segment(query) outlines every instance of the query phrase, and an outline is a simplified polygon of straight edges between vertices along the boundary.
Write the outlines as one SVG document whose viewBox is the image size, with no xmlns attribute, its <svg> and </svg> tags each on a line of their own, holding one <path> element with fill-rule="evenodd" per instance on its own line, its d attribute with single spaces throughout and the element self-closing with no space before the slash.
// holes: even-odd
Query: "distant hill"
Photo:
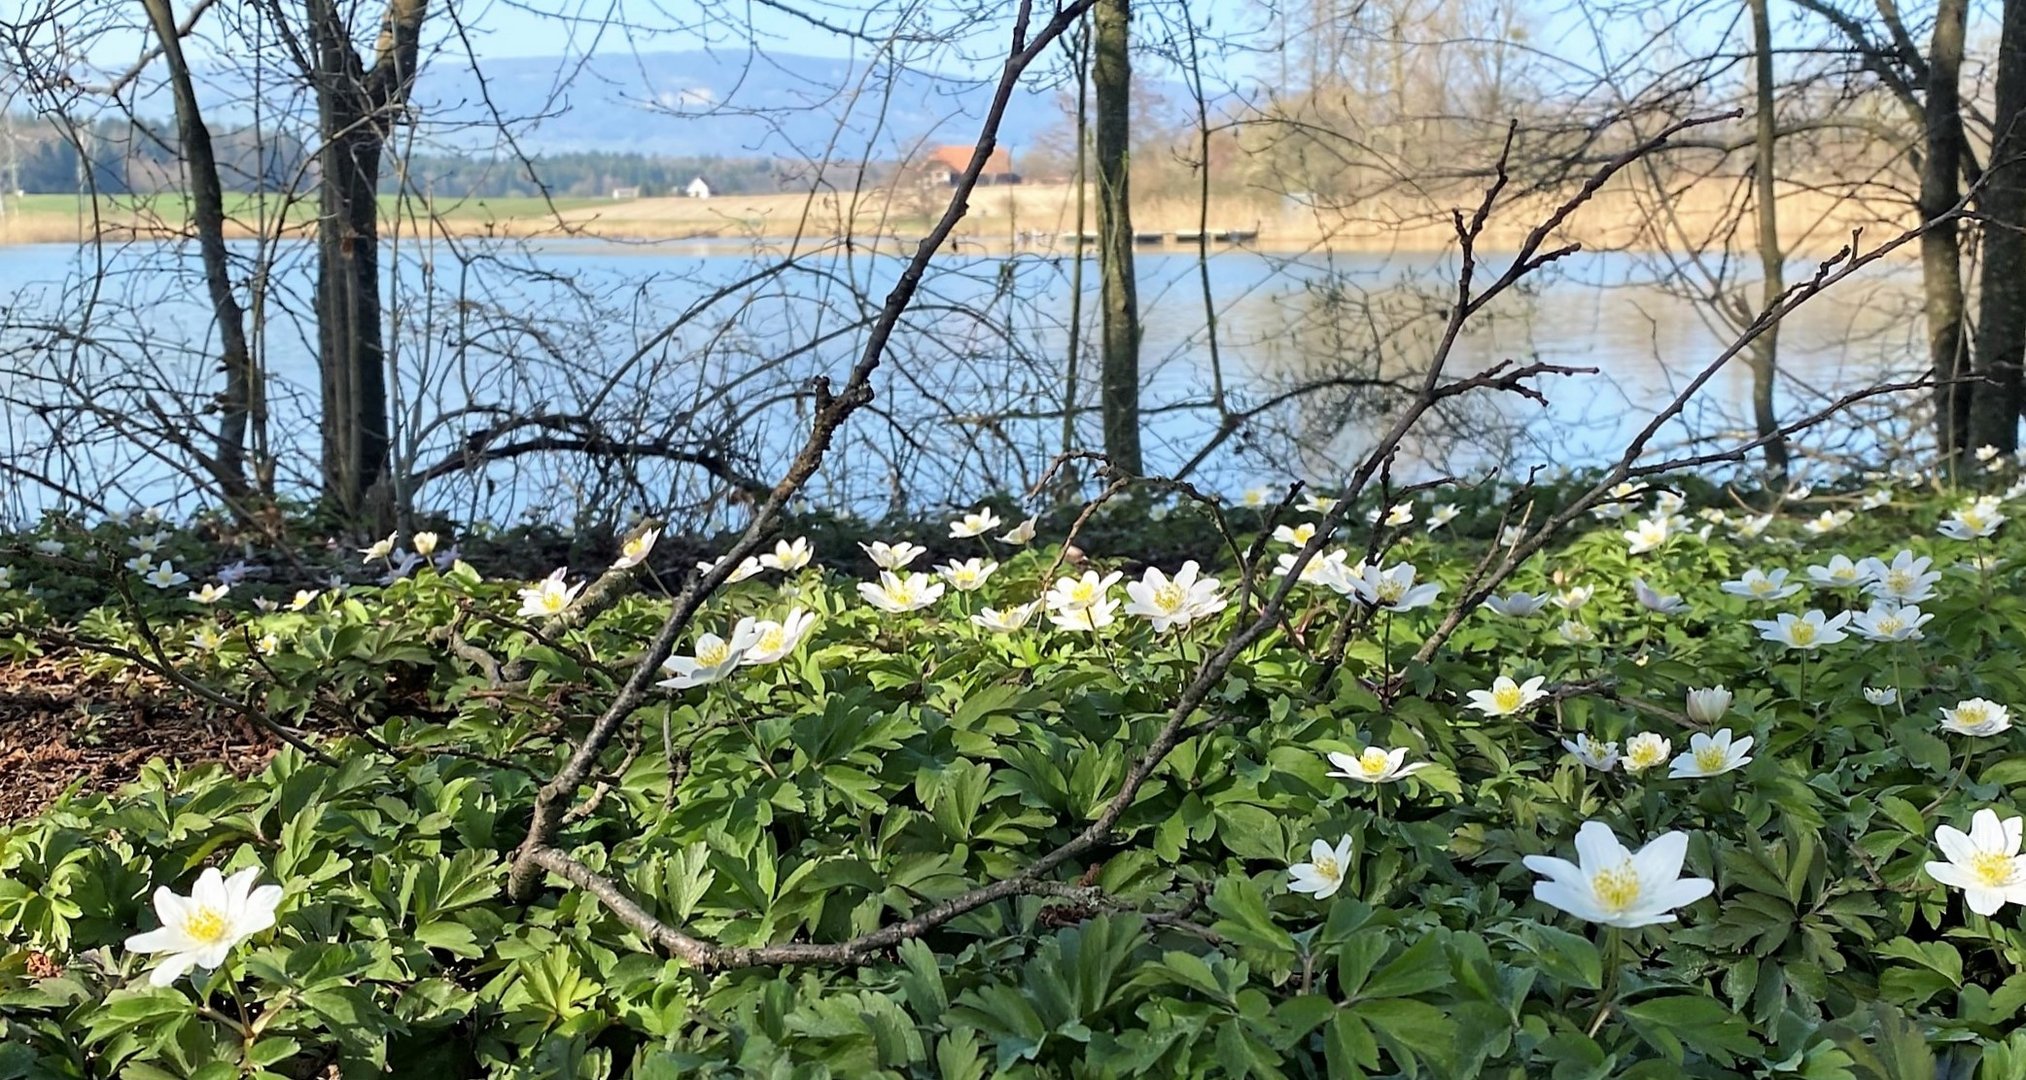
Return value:
<svg viewBox="0 0 2026 1080">
<path fill-rule="evenodd" d="M 661 155 L 770 156 L 853 160 L 870 149 L 875 157 L 891 159 L 926 146 L 972 140 L 992 95 L 987 77 L 962 78 L 904 69 L 867 75 L 861 63 L 786 53 L 748 54 L 684 51 L 596 56 L 584 61 L 545 56 L 484 61 L 480 72 L 438 58 L 423 70 L 415 102 L 438 128 L 467 121 L 483 127 L 494 112 L 515 122 L 524 147 L 532 151 L 619 151 Z M 1060 94 L 1030 83 L 1017 96 L 1001 130 L 1001 142 L 1018 152 L 1063 117 Z"/>
</svg>

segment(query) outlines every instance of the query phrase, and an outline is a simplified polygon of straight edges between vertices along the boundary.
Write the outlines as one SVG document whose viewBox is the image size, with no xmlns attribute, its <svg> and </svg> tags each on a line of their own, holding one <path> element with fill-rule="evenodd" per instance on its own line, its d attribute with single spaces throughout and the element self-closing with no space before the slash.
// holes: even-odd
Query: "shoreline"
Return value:
<svg viewBox="0 0 2026 1080">
<path fill-rule="evenodd" d="M 386 202 L 381 241 L 401 245 L 459 240 L 598 245 L 614 254 L 689 246 L 704 254 L 776 253 L 825 247 L 909 253 L 927 233 L 946 193 L 940 190 L 882 191 L 845 194 L 547 200 L 507 198 L 429 204 Z M 1450 203 L 1463 204 L 1464 192 L 1455 199 L 1434 195 L 1366 200 L 1349 209 L 1324 209 L 1283 199 L 1231 196 L 1212 199 L 1207 212 L 1192 199 L 1151 194 L 1135 202 L 1137 252 L 1194 256 L 1199 231 L 1211 236 L 1202 246 L 1211 256 L 1238 251 L 1277 256 L 1316 254 L 1438 254 L 1457 250 Z M 1544 248 L 1578 243 L 1584 251 L 1658 255 L 1685 250 L 1679 238 L 1736 235 L 1731 251 L 1748 253 L 1750 229 L 1736 230 L 1736 212 L 1714 187 L 1691 189 L 1669 205 L 1667 235 L 1658 235 L 1650 194 L 1630 185 L 1606 188 L 1547 238 Z M 945 249 L 958 254 L 1072 256 L 1078 234 L 1095 239 L 1095 223 L 1087 213 L 1079 230 L 1073 188 L 1064 184 L 979 188 Z M 189 240 L 183 196 L 169 195 L 103 202 L 93 226 L 73 196 L 27 196 L 0 220 L 0 249 L 36 244 L 173 243 Z M 1781 245 L 1789 260 L 1818 261 L 1839 252 L 1860 229 L 1869 245 L 1882 243 L 1914 225 L 1911 207 L 1826 197 L 1803 188 L 1781 194 Z M 1538 194 L 1513 198 L 1487 223 L 1477 245 L 1485 253 L 1515 251 L 1561 200 Z M 228 240 L 306 240 L 312 235 L 309 218 L 277 220 L 244 195 L 227 227 Z M 1918 256 L 1910 244 L 1891 261 Z"/>
</svg>

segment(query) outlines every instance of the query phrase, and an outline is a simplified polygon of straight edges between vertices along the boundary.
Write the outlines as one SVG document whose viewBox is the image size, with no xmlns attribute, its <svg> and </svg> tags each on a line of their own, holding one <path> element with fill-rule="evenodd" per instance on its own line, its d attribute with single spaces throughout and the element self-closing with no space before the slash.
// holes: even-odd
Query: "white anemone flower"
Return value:
<svg viewBox="0 0 2026 1080">
<path fill-rule="evenodd" d="M 1633 582 L 1635 597 L 1640 606 L 1646 610 L 1662 616 L 1671 616 L 1684 613 L 1689 610 L 1689 605 L 1682 596 L 1662 594 L 1642 579 L 1635 578 Z"/>
<path fill-rule="evenodd" d="M 797 606 L 782 620 L 756 620 L 751 617 L 742 618 L 734 628 L 733 641 L 750 639 L 751 644 L 739 662 L 741 666 L 757 666 L 777 663 L 795 651 L 813 628 L 817 619 L 814 613 Z"/>
<path fill-rule="evenodd" d="M 255 640 L 255 649 L 261 656 L 272 657 L 279 652 L 281 644 L 280 638 L 276 634 L 269 632 Z"/>
<path fill-rule="evenodd" d="M 170 589 L 186 584 L 190 579 L 188 575 L 176 570 L 172 561 L 165 561 L 147 571 L 143 580 L 157 589 Z"/>
<path fill-rule="evenodd" d="M 1567 644 L 1578 645 L 1594 643 L 1597 639 L 1595 631 L 1589 626 L 1579 620 L 1570 619 L 1563 621 L 1557 629 L 1558 636 Z"/>
<path fill-rule="evenodd" d="M 1896 704 L 1899 699 L 1899 690 L 1895 687 L 1873 687 L 1867 686 L 1862 688 L 1862 694 L 1866 701 L 1876 706 L 1884 707 Z"/>
<path fill-rule="evenodd" d="M 890 545 L 884 542 L 876 541 L 869 544 L 860 543 L 860 546 L 878 567 L 884 570 L 897 571 L 907 566 L 927 550 L 923 547 L 904 541 Z"/>
<path fill-rule="evenodd" d="M 288 605 L 290 610 L 299 612 L 307 609 L 317 598 L 320 594 L 319 590 L 302 589 L 295 592 Z"/>
<path fill-rule="evenodd" d="M 202 604 L 214 604 L 223 599 L 230 591 L 230 586 L 222 583 L 207 583 L 198 589 L 187 594 L 189 600 Z"/>
<path fill-rule="evenodd" d="M 1554 598 L 1555 605 L 1565 611 L 1572 612 L 1582 609 L 1595 595 L 1595 586 L 1571 586 L 1559 592 Z"/>
<path fill-rule="evenodd" d="M 1574 740 L 1563 740 L 1562 746 L 1584 766 L 1604 772 L 1610 771 L 1620 760 L 1619 745 L 1616 741 L 1599 742 L 1591 739 L 1587 734 L 1578 734 Z"/>
<path fill-rule="evenodd" d="M 430 531 L 419 531 L 413 535 L 411 543 L 415 553 L 425 558 L 433 555 L 439 543 L 439 537 L 437 533 Z"/>
<path fill-rule="evenodd" d="M 1937 530 L 1941 535 L 1958 540 L 1970 540 L 1988 537 L 1994 534 L 2007 518 L 1998 508 L 1995 502 L 1987 503 L 1980 500 L 1957 511 L 1939 525 Z"/>
<path fill-rule="evenodd" d="M 1087 570 L 1078 578 L 1060 577 L 1044 596 L 1045 605 L 1052 611 L 1065 612 L 1081 610 L 1095 606 L 1107 600 L 1110 589 L 1122 579 L 1123 573 L 1117 571 L 1101 576 L 1095 571 Z"/>
<path fill-rule="evenodd" d="M 1993 809 L 1985 808 L 1975 812 L 1968 835 L 1947 824 L 1938 827 L 1935 840 L 1946 861 L 1930 861 L 1925 864 L 1926 874 L 1943 885 L 1964 890 L 1966 904 L 1976 915 L 1993 916 L 2007 903 L 2026 905 L 2026 856 L 2021 856 L 2022 832 L 2026 832 L 2026 820 L 2016 816 L 2001 820 Z"/>
<path fill-rule="evenodd" d="M 261 871 L 256 866 L 243 869 L 226 878 L 214 867 L 207 867 L 199 876 L 188 897 L 180 896 L 164 885 L 156 890 L 153 901 L 160 928 L 128 937 L 124 946 L 134 952 L 163 955 L 148 977 L 152 986 L 166 988 L 193 968 L 213 970 L 221 966 L 235 945 L 276 925 L 275 912 L 284 892 L 279 885 L 255 886 Z"/>
<path fill-rule="evenodd" d="M 1721 583 L 1719 587 L 1725 593 L 1762 601 L 1785 599 L 1801 591 L 1801 584 L 1787 582 L 1788 570 L 1780 568 L 1767 572 L 1755 567 L 1749 569 L 1738 579 Z"/>
<path fill-rule="evenodd" d="M 1824 565 L 1812 565 L 1806 568 L 1807 577 L 1812 584 L 1827 588 L 1851 588 L 1865 585 L 1869 579 L 1863 564 L 1854 562 L 1847 555 L 1835 554 Z"/>
<path fill-rule="evenodd" d="M 1501 675 L 1494 680 L 1491 690 L 1473 690 L 1468 692 L 1469 706 L 1489 717 L 1509 716 L 1529 707 L 1548 696 L 1543 688 L 1546 676 L 1536 676 L 1521 684 L 1507 676 Z"/>
<path fill-rule="evenodd" d="M 1441 591 L 1442 585 L 1435 583 L 1416 584 L 1416 567 L 1410 563 L 1401 563 L 1383 570 L 1371 566 L 1351 581 L 1362 600 L 1373 606 L 1399 612 L 1431 605 Z"/>
<path fill-rule="evenodd" d="M 1752 760 L 1749 754 L 1755 740 L 1749 736 L 1733 740 L 1731 730 L 1725 727 L 1712 735 L 1697 733 L 1691 736 L 1689 750 L 1670 761 L 1669 779 L 1714 777 L 1741 767 Z"/>
<path fill-rule="evenodd" d="M 169 534 L 165 532 L 156 532 L 129 537 L 128 544 L 140 554 L 155 554 L 169 538 Z"/>
<path fill-rule="evenodd" d="M 1016 546 L 1024 546 L 1032 542 L 1036 535 L 1037 517 L 1029 517 L 1007 532 L 999 537 L 1000 541 Z"/>
<path fill-rule="evenodd" d="M 737 565 L 726 579 L 725 584 L 735 584 L 752 578 L 763 572 L 765 568 L 756 557 L 749 556 Z M 727 555 L 714 560 L 698 562 L 694 565 L 699 574 L 708 574 L 714 571 L 731 556 Z"/>
<path fill-rule="evenodd" d="M 1510 618 L 1530 617 L 1543 611 L 1555 598 L 1549 593 L 1532 594 L 1519 592 L 1504 597 L 1488 596 L 1484 602 L 1484 606 L 1499 615 Z"/>
<path fill-rule="evenodd" d="M 1273 489 L 1265 486 L 1253 486 L 1243 491 L 1240 497 L 1241 504 L 1246 507 L 1256 509 L 1265 507 L 1272 501 L 1274 494 Z"/>
<path fill-rule="evenodd" d="M 1308 862 L 1291 864 L 1289 868 L 1289 889 L 1294 892 L 1310 894 L 1319 900 L 1327 899 L 1341 888 L 1350 862 L 1353 838 L 1347 834 L 1333 847 L 1321 838 L 1313 841 Z"/>
<path fill-rule="evenodd" d="M 1977 737 L 1986 737 L 2002 733 L 2012 727 L 2008 707 L 1984 698 L 1971 698 L 1959 702 L 1953 707 L 1940 708 L 1941 727 L 1950 732 Z"/>
<path fill-rule="evenodd" d="M 1274 541 L 1298 548 L 1306 545 L 1315 534 L 1317 527 L 1313 522 L 1305 522 L 1292 526 L 1283 524 L 1276 527 L 1272 535 Z"/>
<path fill-rule="evenodd" d="M 1403 747 L 1390 749 L 1374 746 L 1363 749 L 1355 755 L 1338 752 L 1327 753 L 1327 760 L 1338 768 L 1325 775 L 1348 779 L 1363 783 L 1376 784 L 1400 780 L 1429 766 L 1427 762 L 1404 764 L 1409 750 Z"/>
<path fill-rule="evenodd" d="M 975 557 L 959 562 L 954 560 L 936 568 L 936 573 L 948 584 L 960 592 L 970 592 L 982 587 L 999 566 L 997 562 Z"/>
<path fill-rule="evenodd" d="M 50 539 L 36 541 L 33 546 L 38 553 L 46 556 L 59 557 L 67 554 L 67 546 L 61 541 Z"/>
<path fill-rule="evenodd" d="M 1900 550 L 1889 563 L 1875 558 L 1867 558 L 1860 565 L 1868 579 L 1865 589 L 1871 596 L 1901 604 L 1917 603 L 1933 597 L 1935 584 L 1942 579 L 1941 571 L 1930 571 L 1933 560 L 1927 557 L 1918 557 L 1910 550 Z"/>
<path fill-rule="evenodd" d="M 1816 517 L 1803 523 L 1803 530 L 1814 536 L 1825 535 L 1849 523 L 1854 517 L 1854 512 L 1850 510 L 1825 510 Z"/>
<path fill-rule="evenodd" d="M 1105 597 L 1090 605 L 1070 608 L 1050 608 L 1048 612 L 1049 621 L 1056 626 L 1065 630 L 1093 632 L 1109 627 L 1115 622 L 1120 603 L 1115 598 Z"/>
<path fill-rule="evenodd" d="M 1628 555 L 1638 555 L 1656 550 L 1665 545 L 1672 534 L 1672 519 L 1666 515 L 1657 513 L 1639 521 L 1632 529 L 1623 531 L 1622 535 L 1626 542 Z"/>
<path fill-rule="evenodd" d="M 657 686 L 673 690 L 678 690 L 711 684 L 723 679 L 739 666 L 747 653 L 757 643 L 758 633 L 755 625 L 744 619 L 734 628 L 732 640 L 727 640 L 712 633 L 703 633 L 696 640 L 693 653 L 688 656 L 670 655 L 661 666 L 672 677 L 658 681 Z"/>
<path fill-rule="evenodd" d="M 1219 579 L 1201 577 L 1199 564 L 1191 559 L 1171 578 L 1155 567 L 1147 568 L 1140 581 L 1126 583 L 1125 588 L 1129 599 L 1123 613 L 1148 619 L 1156 632 L 1185 627 L 1198 620 L 1222 612 L 1228 605 L 1228 600 L 1221 595 Z"/>
<path fill-rule="evenodd" d="M 1891 505 L 1893 494 L 1890 489 L 1881 488 L 1868 493 L 1858 504 L 1859 511 L 1867 511 L 1885 508 Z"/>
<path fill-rule="evenodd" d="M 1327 515 L 1333 511 L 1340 501 L 1337 497 L 1314 493 L 1307 493 L 1298 507 L 1301 512 Z"/>
<path fill-rule="evenodd" d="M 772 551 L 758 556 L 758 561 L 762 567 L 786 573 L 792 573 L 807 567 L 813 559 L 814 553 L 813 547 L 806 537 L 797 537 L 792 540 L 778 540 Z"/>
<path fill-rule="evenodd" d="M 902 576 L 890 570 L 881 571 L 878 583 L 862 582 L 857 585 L 857 592 L 871 605 L 890 614 L 904 614 L 930 606 L 942 597 L 946 586 L 923 573 L 913 573 Z"/>
<path fill-rule="evenodd" d="M 1533 895 L 1540 901 L 1583 920 L 1613 927 L 1634 928 L 1675 921 L 1673 910 L 1712 895 L 1715 885 L 1710 879 L 1680 876 L 1689 839 L 1685 833 L 1674 830 L 1654 839 L 1634 853 L 1625 848 L 1607 824 L 1589 820 L 1578 831 L 1575 842 L 1579 863 L 1551 856 L 1533 855 L 1522 860 L 1527 868 L 1546 877 L 1534 884 Z"/>
<path fill-rule="evenodd" d="M 660 529 L 649 528 L 629 538 L 622 543 L 620 555 L 611 565 L 615 569 L 628 569 L 642 564 L 652 551 L 660 535 Z"/>
<path fill-rule="evenodd" d="M 1645 732 L 1633 736 L 1627 741 L 1623 760 L 1625 772 L 1632 774 L 1637 774 L 1666 763 L 1671 755 L 1671 740 L 1657 733 Z"/>
<path fill-rule="evenodd" d="M 189 640 L 192 647 L 205 652 L 215 651 L 223 645 L 224 637 L 215 627 L 207 625 L 200 627 L 192 633 Z"/>
<path fill-rule="evenodd" d="M 1026 626 L 1041 606 L 1040 600 L 1030 602 L 1003 610 L 987 607 L 970 616 L 970 623 L 994 633 L 1012 633 Z"/>
<path fill-rule="evenodd" d="M 1369 523 L 1382 525 L 1388 527 L 1397 527 L 1410 524 L 1415 520 L 1412 503 L 1398 503 L 1390 506 L 1383 511 L 1375 509 L 1367 512 L 1366 518 Z"/>
<path fill-rule="evenodd" d="M 567 568 L 558 568 L 546 578 L 532 586 L 520 589 L 521 606 L 518 613 L 523 618 L 544 618 L 558 616 L 568 609 L 584 586 L 581 582 L 573 586 L 564 584 Z"/>
<path fill-rule="evenodd" d="M 1868 610 L 1853 615 L 1850 624 L 1851 629 L 1867 640 L 1878 642 L 1899 642 L 1924 638 L 1923 626 L 1935 617 L 1930 613 L 1923 613 L 1918 606 L 1896 606 L 1886 601 L 1876 601 Z"/>
<path fill-rule="evenodd" d="M 982 508 L 976 511 L 962 515 L 958 520 L 949 524 L 949 537 L 955 539 L 975 538 L 989 532 L 1002 524 L 1002 519 L 988 508 Z"/>
<path fill-rule="evenodd" d="M 1354 589 L 1354 573 L 1348 565 L 1348 552 L 1341 548 L 1316 554 L 1303 567 L 1298 580 L 1301 584 L 1326 587 L 1340 594 L 1349 595 Z M 1278 555 L 1274 576 L 1285 577 L 1297 561 L 1297 553 L 1290 552 Z M 1362 563 L 1360 569 L 1355 573 L 1362 573 Z"/>
<path fill-rule="evenodd" d="M 389 533 L 386 537 L 365 548 L 359 550 L 363 564 L 369 565 L 375 562 L 387 559 L 391 554 L 395 545 L 398 533 Z"/>
<path fill-rule="evenodd" d="M 1431 513 L 1426 526 L 1427 530 L 1431 533 L 1445 526 L 1457 518 L 1461 512 L 1459 507 L 1453 503 L 1439 505 Z"/>
<path fill-rule="evenodd" d="M 1721 684 L 1710 688 L 1690 689 L 1686 694 L 1685 713 L 1694 721 L 1704 724 L 1711 724 L 1722 718 L 1728 711 L 1733 701 L 1733 693 Z"/>
<path fill-rule="evenodd" d="M 1847 635 L 1843 631 L 1853 617 L 1851 612 L 1846 611 L 1830 618 L 1818 609 L 1811 609 L 1802 616 L 1782 612 L 1775 620 L 1751 620 L 1750 625 L 1761 632 L 1761 639 L 1778 643 L 1789 648 L 1810 651 L 1845 640 Z"/>
</svg>

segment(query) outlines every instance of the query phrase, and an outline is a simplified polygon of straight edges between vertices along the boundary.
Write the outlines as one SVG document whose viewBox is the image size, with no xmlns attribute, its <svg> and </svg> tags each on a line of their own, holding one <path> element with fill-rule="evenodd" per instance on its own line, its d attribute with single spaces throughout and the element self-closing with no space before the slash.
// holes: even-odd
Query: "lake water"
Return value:
<svg viewBox="0 0 2026 1080">
<path fill-rule="evenodd" d="M 680 243 L 581 242 L 503 245 L 463 240 L 401 245 L 387 262 L 405 473 L 445 461 L 469 434 L 509 413 L 547 412 L 552 434 L 590 416 L 606 435 L 718 453 L 752 475 L 771 480 L 802 437 L 812 376 L 843 378 L 901 264 L 896 254 L 831 250 L 732 290 L 767 262 L 758 252 Z M 1430 354 L 1453 283 L 1454 259 L 1442 254 L 1273 255 L 1226 247 L 1207 260 L 1216 356 L 1195 252 L 1147 251 L 1137 261 L 1144 321 L 1142 399 L 1148 470 L 1166 474 L 1194 458 L 1220 425 L 1213 392 L 1221 373 L 1228 408 L 1242 413 L 1285 395 L 1202 461 L 1192 478 L 1228 492 L 1294 474 L 1326 484 L 1354 461 L 1378 423 L 1369 392 L 1341 389 L 1347 380 L 1412 376 Z M 193 252 L 151 242 L 96 251 L 68 246 L 0 247 L 0 446 L 14 465 L 116 505 L 174 502 L 190 485 L 161 438 L 123 439 L 118 429 L 160 411 L 179 434 L 215 386 L 211 327 Z M 960 503 L 980 491 L 1029 485 L 1063 444 L 1075 259 L 1061 252 L 940 255 L 875 387 L 880 397 L 837 449 L 813 500 L 870 514 L 900 504 Z M 1395 474 L 1606 462 L 1733 335 L 1712 306 L 1654 285 L 1669 274 L 1657 256 L 1577 255 L 1491 306 L 1460 342 L 1446 372 L 1464 377 L 1505 358 L 1599 368 L 1598 375 L 1543 379 L 1547 408 L 1514 396 L 1481 396 L 1430 420 Z M 1780 407 L 1789 416 L 1853 388 L 1918 370 L 1923 354 L 1915 267 L 1885 263 L 1806 306 L 1782 327 Z M 714 486 L 692 468 L 647 461 L 597 471 L 566 455 L 529 454 L 507 463 L 439 476 L 415 494 L 418 505 L 468 517 L 553 516 L 667 502 L 707 506 Z M 242 282 L 263 262 L 268 284 L 256 343 L 272 384 L 273 438 L 284 482 L 306 487 L 315 458 L 310 249 L 289 243 L 267 252 L 238 244 Z M 1741 358 L 1717 376 L 1663 439 L 1670 446 L 1722 438 L 1743 428 L 1751 380 Z M 1073 444 L 1096 449 L 1095 262 L 1085 261 Z M 1864 423 L 1832 426 L 1802 443 L 1828 454 L 1867 450 L 1906 435 L 1912 425 L 1873 409 Z M 62 501 L 47 488 L 15 482 L 5 512 L 22 517 Z M 1303 383 L 1334 381 L 1338 386 L 1296 395 Z M 1480 281 L 1504 267 L 1491 257 Z"/>
</svg>

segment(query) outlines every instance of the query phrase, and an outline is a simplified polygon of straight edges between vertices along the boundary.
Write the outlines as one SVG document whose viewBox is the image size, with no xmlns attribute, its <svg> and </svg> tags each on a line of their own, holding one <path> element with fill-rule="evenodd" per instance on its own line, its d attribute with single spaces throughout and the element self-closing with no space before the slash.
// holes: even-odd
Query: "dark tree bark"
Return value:
<svg viewBox="0 0 2026 1080">
<path fill-rule="evenodd" d="M 1762 271 L 1762 307 L 1770 309 L 1785 290 L 1783 254 L 1779 238 L 1776 196 L 1777 134 L 1771 36 L 1768 0 L 1748 0 L 1754 39 L 1756 87 L 1755 182 L 1756 190 L 1758 245 Z M 1779 433 L 1779 422 L 1774 406 L 1774 388 L 1777 369 L 1779 327 L 1775 323 L 1753 343 L 1749 359 L 1753 377 L 1753 407 L 1757 435 L 1764 440 L 1765 466 L 1769 477 L 1784 478 L 1788 470 L 1788 447 Z"/>
<path fill-rule="evenodd" d="M 245 512 L 244 497 L 250 492 L 245 470 L 245 449 L 253 392 L 252 362 L 245 331 L 244 312 L 232 288 L 228 253 L 224 236 L 225 215 L 222 185 L 210 134 L 204 122 L 169 0 L 142 0 L 151 26 L 160 43 L 161 55 L 168 72 L 191 211 L 208 296 L 218 330 L 224 386 L 216 401 L 219 418 L 213 453 L 200 461 L 236 512 Z"/>
<path fill-rule="evenodd" d="M 319 275 L 315 302 L 320 337 L 322 477 L 325 500 L 344 521 L 385 526 L 392 502 L 375 488 L 389 473 L 388 376 L 382 332 L 377 191 L 387 142 L 404 114 L 415 75 L 420 29 L 427 12 L 427 0 L 389 0 L 370 69 L 365 66 L 335 0 L 310 0 L 308 60 L 318 101 L 322 147 L 318 230 Z"/>
<path fill-rule="evenodd" d="M 1143 472 L 1139 417 L 1139 328 L 1130 201 L 1129 115 L 1130 111 L 1129 0 L 1099 0 L 1093 9 L 1094 31 L 1093 93 L 1095 101 L 1095 160 L 1099 186 L 1098 219 L 1102 325 L 1100 386 L 1105 452 L 1116 467 L 1135 474 Z"/>
<path fill-rule="evenodd" d="M 1964 302 L 1959 229 L 1953 224 L 1926 232 L 1920 240 L 1930 363 L 1937 383 L 1935 405 L 1938 446 L 1945 455 L 1959 456 L 1967 450 L 1970 388 L 1947 383 L 1965 374 L 1969 364 L 1964 335 Z M 1921 163 L 1921 183 L 1918 205 L 1923 221 L 1931 221 L 1950 213 L 1961 197 L 1959 177 L 1962 166 L 1963 131 L 1959 83 L 1965 45 L 1966 0 L 1939 0 L 1929 52 L 1928 77 L 1923 113 L 1925 154 Z"/>
<path fill-rule="evenodd" d="M 2020 406 L 2020 364 L 2026 356 L 2026 0 L 2005 0 L 2000 36 L 1994 107 L 1994 144 L 1980 208 L 1984 223 L 1984 261 L 1974 355 L 1974 373 L 1987 381 L 1973 389 L 1969 420 L 1969 446 L 1993 445 L 2006 452 L 2016 449 Z"/>
</svg>

